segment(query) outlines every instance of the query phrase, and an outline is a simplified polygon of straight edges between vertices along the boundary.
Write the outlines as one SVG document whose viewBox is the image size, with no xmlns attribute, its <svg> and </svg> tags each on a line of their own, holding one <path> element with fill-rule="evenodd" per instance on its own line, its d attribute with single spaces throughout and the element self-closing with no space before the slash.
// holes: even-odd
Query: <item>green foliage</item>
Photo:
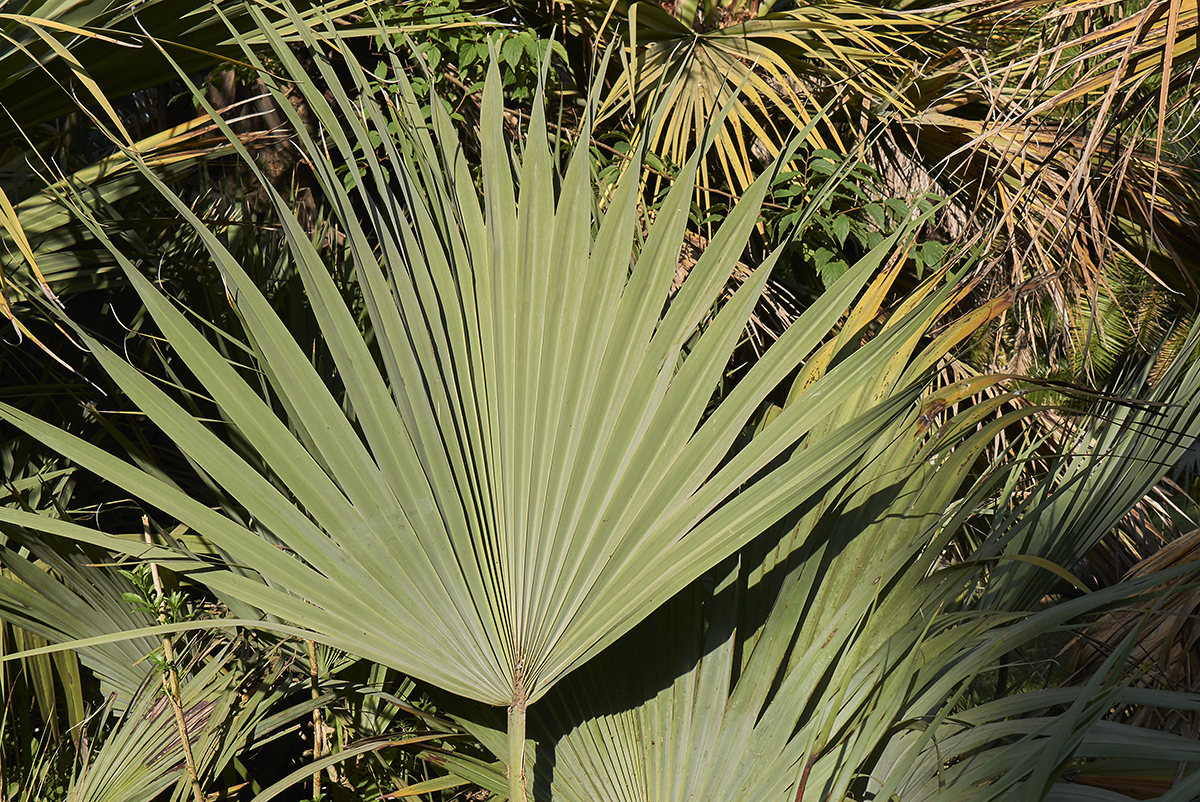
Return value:
<svg viewBox="0 0 1200 802">
<path fill-rule="evenodd" d="M 142 564 L 132 571 L 120 570 L 120 574 L 130 581 L 136 592 L 127 592 L 122 594 L 121 599 L 131 605 L 134 609 L 163 619 L 164 623 L 178 623 L 191 617 L 191 611 L 184 593 L 177 590 L 168 594 L 155 588 L 149 564 Z"/>
<path fill-rule="evenodd" d="M 874 170 L 865 161 L 828 150 L 803 148 L 796 161 L 804 161 L 804 170 L 780 170 L 773 178 L 757 222 L 763 237 L 763 251 L 784 247 L 781 269 L 802 285 L 813 284 L 818 292 L 831 287 L 860 255 L 867 253 L 916 217 L 927 219 L 940 200 L 930 195 L 911 204 L 899 198 L 879 199 L 884 190 Z M 633 146 L 627 134 L 611 133 L 600 137 L 592 146 L 594 172 L 600 196 L 625 172 Z M 724 220 L 730 211 L 729 193 L 700 189 L 691 205 L 690 220 L 695 230 L 711 232 Z M 681 168 L 659 155 L 647 153 L 644 157 L 648 185 L 654 188 L 644 206 L 651 216 L 658 211 Z M 905 256 L 918 280 L 943 267 L 947 253 L 944 245 L 934 239 L 915 243 Z"/>
<path fill-rule="evenodd" d="M 460 104 L 482 90 L 492 50 L 496 51 L 501 84 L 507 96 L 518 105 L 528 104 L 536 93 L 542 66 L 551 50 L 563 60 L 566 56 L 561 44 L 540 38 L 530 29 L 510 30 L 485 18 L 477 17 L 465 10 L 459 0 L 421 0 L 417 2 L 393 4 L 378 13 L 381 24 L 389 26 L 389 32 L 376 37 L 375 42 L 380 49 L 407 52 L 410 41 L 415 63 L 409 78 L 413 93 L 419 100 L 428 100 L 433 89 L 454 121 L 465 122 Z M 375 78 L 386 80 L 391 67 L 385 58 L 374 67 Z M 552 85 L 556 79 L 552 62 L 545 80 Z"/>
<path fill-rule="evenodd" d="M 505 95 L 513 102 L 526 107 L 534 98 L 542 79 L 551 84 L 557 80 L 553 60 L 546 61 L 551 50 L 561 58 L 565 57 L 561 44 L 537 37 L 531 30 L 509 30 L 485 18 L 477 17 L 462 8 L 460 0 L 421 0 L 417 2 L 393 4 L 377 12 L 380 27 L 373 39 L 376 61 L 369 66 L 370 86 L 380 93 L 392 90 L 402 71 L 428 122 L 432 119 L 429 105 L 435 97 L 451 120 L 462 127 L 470 126 L 477 112 L 476 99 L 482 89 L 493 49 Z M 358 143 L 354 147 L 368 146 L 379 154 L 386 138 L 399 136 L 395 119 L 382 128 L 368 130 L 366 143 Z M 340 169 L 346 189 L 351 189 L 354 181 L 349 164 Z M 381 166 L 386 176 L 392 176 L 385 156 Z M 358 179 L 366 177 L 359 160 Z"/>
<path fill-rule="evenodd" d="M 782 172 L 773 183 L 764 220 L 770 241 L 779 242 L 794 236 L 793 248 L 798 258 L 820 277 L 823 287 L 829 287 L 846 272 L 854 254 L 869 251 L 914 217 L 928 216 L 938 201 L 933 195 L 920 199 L 911 205 L 898 197 L 879 201 L 884 189 L 874 170 L 863 160 L 824 149 L 815 149 L 809 152 L 804 170 Z M 944 246 L 935 240 L 917 243 L 907 255 L 919 280 L 942 266 L 945 254 Z"/>
<path fill-rule="evenodd" d="M 790 405 L 749 442 L 743 436 L 767 396 L 835 333 L 843 312 L 921 221 L 909 220 L 849 269 L 729 395 L 711 399 L 779 251 L 726 304 L 717 303 L 770 188 L 765 176 L 729 213 L 670 305 L 665 306 L 686 229 L 700 153 L 691 157 L 662 203 L 628 272 L 638 221 L 640 169 L 627 169 L 602 212 L 595 212 L 586 135 L 558 181 L 540 108 L 534 108 L 515 183 L 505 137 L 499 68 L 493 63 L 482 106 L 482 194 L 462 176 L 470 175 L 451 119 L 434 103 L 432 132 L 410 124 L 423 112 L 401 81 L 400 104 L 381 109 L 369 88 L 352 91 L 329 80 L 332 103 L 309 81 L 300 86 L 342 159 L 360 159 L 374 184 L 347 196 L 330 157 L 296 125 L 325 192 L 337 198 L 336 210 L 408 208 L 405 217 L 340 215 L 370 319 L 367 337 L 347 308 L 312 240 L 277 193 L 272 197 L 339 374 L 356 380 L 326 388 L 311 359 L 231 253 L 178 196 L 159 188 L 203 240 L 240 315 L 256 371 L 244 373 L 128 260 L 93 216 L 83 220 L 107 242 L 178 358 L 216 404 L 229 432 L 174 399 L 81 328 L 75 330 L 128 395 L 230 499 L 227 516 L 214 511 L 151 468 L 129 463 L 6 406 L 0 417 L 41 436 L 211 542 L 227 562 L 214 564 L 173 543 L 150 548 L 64 521 L 61 532 L 151 561 L 270 616 L 258 626 L 304 636 L 393 667 L 445 690 L 515 711 L 504 755 L 522 754 L 524 709 L 698 576 L 764 531 L 802 498 L 812 498 L 911 413 L 927 368 L 898 385 L 891 370 L 897 342 L 916 342 L 940 307 L 927 298 L 893 328 L 811 379 L 809 392 L 846 413 L 830 422 L 821 403 Z M 390 181 L 368 142 L 373 128 L 392 168 Z M 820 447 L 795 460 L 786 455 L 820 431 Z M 281 42 L 274 52 L 289 71 L 300 67 Z M 6 521 L 43 525 L 28 514 L 3 512 Z M 486 487 L 498 489 L 494 501 L 475 503 Z M 502 555 L 498 574 L 480 557 Z"/>
</svg>

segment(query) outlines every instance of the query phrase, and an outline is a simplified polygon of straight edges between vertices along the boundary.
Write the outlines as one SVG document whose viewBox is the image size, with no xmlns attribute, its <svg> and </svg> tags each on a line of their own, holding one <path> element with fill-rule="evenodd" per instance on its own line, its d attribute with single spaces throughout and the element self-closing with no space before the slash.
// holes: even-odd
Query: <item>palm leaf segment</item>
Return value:
<svg viewBox="0 0 1200 802">
<path fill-rule="evenodd" d="M 353 97 L 329 81 L 348 131 L 319 91 L 307 91 L 330 147 L 353 159 L 355 144 L 392 128 L 383 138 L 395 183 L 389 185 L 370 147 L 362 165 L 373 186 L 355 192 L 358 216 L 324 148 L 306 140 L 306 150 L 343 219 L 375 346 L 367 343 L 306 234 L 277 196 L 290 247 L 347 390 L 346 409 L 323 385 L 310 360 L 219 240 L 164 185 L 161 190 L 204 239 L 229 288 L 273 395 L 286 412 L 286 422 L 127 259 L 117 257 L 169 341 L 272 475 L 270 479 L 110 350 L 92 341 L 97 357 L 125 391 L 245 511 L 243 521 L 225 517 L 139 470 L 8 406 L 0 414 L 208 538 L 238 564 L 235 571 L 162 549 L 136 551 L 317 634 L 323 641 L 485 703 L 524 707 L 714 563 L 736 550 L 853 462 L 875 435 L 912 405 L 912 391 L 887 399 L 826 437 L 821 450 L 767 469 L 888 359 L 892 334 L 879 337 L 822 378 L 743 450 L 732 448 L 767 394 L 815 349 L 893 246 L 895 237 L 877 248 L 803 316 L 713 411 L 711 395 L 771 267 L 767 265 L 713 317 L 712 307 L 756 217 L 766 179 L 736 208 L 664 315 L 687 212 L 698 155 L 672 192 L 630 270 L 636 220 L 636 169 L 603 213 L 594 213 L 586 147 L 576 148 L 557 193 L 541 115 L 535 114 L 515 185 L 503 136 L 499 85 L 493 69 L 483 111 L 483 198 L 476 192 L 450 122 L 434 103 L 434 142 L 405 83 L 385 110 L 365 89 Z M 131 553 L 133 546 L 58 522 L 54 530 Z M 276 39 L 280 63 L 301 76 L 291 52 Z M 13 522 L 45 527 L 23 513 L 3 511 Z M 896 327 L 895 337 L 912 337 L 914 324 Z"/>
</svg>

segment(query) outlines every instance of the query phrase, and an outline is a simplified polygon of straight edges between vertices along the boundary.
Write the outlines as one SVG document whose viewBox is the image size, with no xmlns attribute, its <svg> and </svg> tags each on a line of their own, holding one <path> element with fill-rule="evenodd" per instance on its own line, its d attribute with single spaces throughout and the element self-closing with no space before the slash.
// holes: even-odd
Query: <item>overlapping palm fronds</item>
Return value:
<svg viewBox="0 0 1200 802">
<path fill-rule="evenodd" d="M 1197 10 L 1192 0 L 1156 0 L 1127 7 L 1113 2 L 907 3 L 843 2 L 787 5 L 765 3 L 577 2 L 556 19 L 561 36 L 586 40 L 618 38 L 630 63 L 613 81 L 604 109 L 634 123 L 660 153 L 677 162 L 716 111 L 741 87 L 701 183 L 736 194 L 791 135 L 814 117 L 826 115 L 807 135 L 812 144 L 866 157 L 898 197 L 954 196 L 932 234 L 946 241 L 978 236 L 990 246 L 991 291 L 1019 284 L 1047 288 L 1065 322 L 1084 332 L 1089 324 L 1072 300 L 1081 293 L 1093 299 L 1116 259 L 1133 261 L 1173 291 L 1195 292 L 1196 263 L 1187 246 L 1200 219 L 1195 166 L 1172 156 L 1172 131 L 1194 114 Z M 534 7 L 516 0 L 510 5 L 530 23 L 540 18 Z M 670 113 L 651 119 L 651 96 L 667 106 Z"/>
<path fill-rule="evenodd" d="M 478 196 L 448 116 L 434 103 L 432 130 L 412 124 L 425 118 L 401 76 L 395 94 L 376 96 L 344 46 L 339 50 L 355 86 L 328 79 L 333 103 L 307 81 L 299 82 L 328 144 L 313 142 L 303 125 L 294 125 L 309 161 L 338 213 L 369 319 L 369 346 L 307 234 L 277 194 L 273 195 L 287 241 L 347 395 L 332 396 L 302 349 L 219 239 L 146 168 L 145 174 L 204 241 L 244 324 L 258 375 L 249 383 L 113 244 L 114 255 L 176 353 L 212 398 L 240 441 L 239 449 L 98 342 L 80 333 L 114 380 L 230 500 L 232 517 L 216 513 L 179 489 L 9 406 L 0 415 L 213 542 L 237 570 L 164 548 L 137 547 L 77 525 L 3 510 L 5 520 L 144 557 L 312 633 L 311 637 L 486 704 L 510 707 L 511 794 L 521 794 L 525 709 L 700 574 L 744 545 L 806 498 L 815 497 L 911 409 L 920 385 L 868 386 L 900 343 L 918 335 L 941 307 L 930 300 L 839 363 L 744 446 L 741 435 L 766 397 L 819 346 L 878 268 L 922 220 L 916 218 L 870 253 L 813 305 L 714 408 L 712 394 L 774 262 L 770 260 L 714 316 L 712 309 L 751 230 L 771 176 L 758 179 L 707 248 L 666 310 L 701 152 L 691 158 L 630 267 L 637 221 L 638 170 L 631 170 L 603 211 L 595 211 L 585 136 L 560 178 L 546 146 L 542 112 L 535 110 L 514 182 L 495 70 L 485 92 L 482 116 L 483 196 Z M 853 413 L 822 438 L 822 447 L 774 464 L 825 421 L 830 406 Z M 296 56 L 262 19 L 282 69 L 302 77 Z M 361 159 L 366 182 L 347 193 L 337 165 Z M 95 237 L 111 243 L 81 197 L 70 197 Z M 283 88 L 265 71 L 262 79 L 282 100 Z M 369 146 L 381 140 L 388 171 Z"/>
<path fill-rule="evenodd" d="M 1134 682 L 1145 688 L 1195 693 L 1200 680 L 1195 631 L 1197 610 L 1200 605 L 1195 584 L 1195 571 L 1176 575 L 1164 583 L 1164 588 L 1175 587 L 1178 591 L 1161 596 L 1154 595 L 1122 609 L 1112 611 L 1095 622 L 1073 646 L 1070 658 L 1071 669 L 1093 673 L 1107 654 L 1132 632 L 1136 633 L 1136 644 L 1130 660 L 1139 672 Z M 1124 712 L 1130 722 L 1193 737 L 1200 733 L 1200 721 L 1197 711 L 1131 704 Z M 1194 530 L 1180 536 L 1135 566 L 1128 574 L 1131 579 L 1146 577 L 1173 567 L 1197 562 L 1197 545 L 1200 541 L 1200 530 Z"/>
<path fill-rule="evenodd" d="M 149 660 L 143 661 L 145 679 L 118 715 L 109 704 L 99 710 L 80 734 L 83 739 L 95 735 L 98 746 L 82 753 L 67 790 L 67 798 L 75 802 L 149 802 L 174 786 L 174 798 L 185 799 L 193 783 L 186 766 L 193 761 L 198 790 L 220 774 L 257 728 L 260 738 L 290 722 L 288 715 L 271 709 L 292 689 L 281 680 L 284 666 L 278 661 L 266 666 L 253 666 L 233 643 L 216 643 L 210 635 L 199 639 L 177 657 L 178 669 L 185 677 L 177 692 L 182 718 L 177 722 L 172 715 L 173 701 L 164 693 L 159 668 Z M 191 799 L 204 799 L 203 791 L 190 793 Z M 269 713 L 276 713 L 268 726 L 262 726 Z"/>
<path fill-rule="evenodd" d="M 47 772 L 52 761 L 48 757 L 64 740 L 69 729 L 81 724 L 87 714 L 82 684 L 82 673 L 78 653 L 62 653 L 25 658 L 14 664 L 0 664 L 0 694 L 11 700 L 25 694 L 29 704 L 8 703 L 0 727 L 2 737 L 19 742 L 30 737 L 38 721 L 44 722 L 45 739 L 41 750 L 34 754 L 21 754 L 18 759 L 29 758 L 32 765 L 24 767 L 32 782 L 37 763 Z M 63 505 L 68 504 L 75 486 L 74 470 L 51 459 L 39 458 L 17 443 L 9 442 L 0 447 L 0 504 L 52 515 Z M 13 532 L 5 526 L 0 529 L 0 597 L 11 589 L 24 600 L 22 614 L 37 607 L 37 601 L 27 603 L 30 596 L 39 597 L 38 584 L 62 587 L 43 563 L 23 578 L 22 569 L 32 566 L 23 558 L 14 567 L 12 557 L 21 547 L 10 538 Z M 51 634 L 40 623 L 27 629 L 21 627 L 16 615 L 0 614 L 0 651 L 6 655 L 48 645 L 43 634 Z M 65 562 L 71 562 L 73 547 L 65 557 Z M 67 614 L 80 612 L 77 608 Z"/>
<path fill-rule="evenodd" d="M 4 620 L 52 643 L 77 640 L 107 633 L 121 633 L 155 624 L 155 618 L 131 608 L 121 597 L 131 588 L 113 567 L 97 565 L 109 562 L 106 555 L 71 544 L 30 537 L 28 533 L 10 530 L 0 553 L 4 571 L 0 579 L 0 606 Z M 145 680 L 146 668 L 138 664 L 160 645 L 156 639 L 145 637 L 115 642 L 77 651 L 77 657 L 99 678 L 104 696 L 112 695 L 118 709 L 124 709 Z M 24 542 L 32 547 L 32 551 L 20 548 Z"/>
<path fill-rule="evenodd" d="M 1179 358 L 1142 403 L 1099 407 L 1050 476 L 1018 481 L 1024 441 L 991 466 L 986 451 L 1014 417 L 994 418 L 1013 394 L 993 377 L 932 383 L 953 348 L 1013 305 L 1012 294 L 935 329 L 971 289 L 942 272 L 893 308 L 888 301 L 911 237 L 928 218 L 917 214 L 831 285 L 723 397 L 715 391 L 779 252 L 721 302 L 772 176 L 757 178 L 671 296 L 703 149 L 691 155 L 643 240 L 638 240 L 639 161 L 598 204 L 584 135 L 562 165 L 550 156 L 543 110 L 536 106 L 521 149 L 509 147 L 495 69 L 481 104 L 481 193 L 455 128 L 441 104 L 420 108 L 395 57 L 379 83 L 333 30 L 315 32 L 289 17 L 323 80 L 319 88 L 263 10 L 250 10 L 277 61 L 270 72 L 248 51 L 338 217 L 340 258 L 351 265 L 360 295 L 348 304 L 310 232 L 260 174 L 282 226 L 290 268 L 301 275 L 329 363 L 317 365 L 311 340 L 299 341 L 227 245 L 133 148 L 122 153 L 203 243 L 242 330 L 213 333 L 147 278 L 156 268 L 122 246 L 87 195 L 64 183 L 60 196 L 135 288 L 170 350 L 171 369 L 192 376 L 210 409 L 176 397 L 83 329 L 75 331 L 116 384 L 189 461 L 180 475 L 105 451 L 13 405 L 0 406 L 0 418 L 105 478 L 210 546 L 203 554 L 178 538 L 151 546 L 27 509 L 0 508 L 6 530 L 55 554 L 104 550 L 150 560 L 211 591 L 241 616 L 105 634 L 84 648 L 175 629 L 262 627 L 314 640 L 433 685 L 500 763 L 445 750 L 436 758 L 458 776 L 434 778 L 422 791 L 473 781 L 511 798 L 590 800 L 929 798 L 1111 799 L 1088 772 L 1130 767 L 1109 757 L 1118 737 L 1126 758 L 1185 763 L 1173 800 L 1196 794 L 1196 744 L 1105 719 L 1116 705 L 1194 705 L 1194 699 L 1124 687 L 1124 643 L 1081 686 L 981 700 L 976 682 L 1015 648 L 1155 589 L 1163 573 L 1063 601 L 1047 594 L 1200 435 L 1200 367 Z M 152 786 L 163 766 L 147 759 L 177 742 L 133 715 L 115 729 L 111 775 Z M 956 563 L 944 547 L 969 523 L 980 536 Z M 48 602 L 36 614 L 56 641 L 89 634 L 57 625 Z M 252 171 L 256 162 L 215 108 L 207 110 Z M 299 89 L 316 124 L 303 125 L 286 95 Z M 1112 394 L 1139 393 L 1149 368 Z M 195 700 L 209 702 L 216 675 L 197 685 Z M 315 756 L 300 777 L 337 760 Z M 65 593 L 47 581 L 38 587 L 47 600 Z"/>
<path fill-rule="evenodd" d="M 5 174 L 0 186 L 0 312 L 21 337 L 41 342 L 13 310 L 13 304 L 37 303 L 39 294 L 52 303 L 59 302 L 57 292 L 102 287 L 114 277 L 111 261 L 69 219 L 52 192 L 40 193 L 40 186 L 62 179 L 97 194 L 96 203 L 127 205 L 145 197 L 146 184 L 128 168 L 126 156 L 107 147 L 83 148 L 85 166 L 48 166 L 65 135 L 60 131 L 41 130 L 38 124 L 60 118 L 65 127 L 89 128 L 66 119 L 88 117 L 111 129 L 121 144 L 141 154 L 147 163 L 166 169 L 162 177 L 185 174 L 221 152 L 222 141 L 211 141 L 212 125 L 206 114 L 186 121 L 167 122 L 167 90 L 160 88 L 153 102 L 158 108 L 141 135 L 131 119 L 141 112 L 126 109 L 131 93 L 162 84 L 175 66 L 190 71 L 214 68 L 242 54 L 230 24 L 250 41 L 263 42 L 243 2 L 163 2 L 159 0 L 118 0 L 99 2 L 30 0 L 17 9 L 10 2 L 0 12 L 0 161 Z M 296 20 L 361 19 L 370 4 L 349 0 L 303 3 Z M 272 35 L 295 41 L 296 21 L 279 15 Z M 247 141 L 265 135 L 260 131 L 245 135 Z M 167 47 L 171 57 L 165 59 L 158 48 Z M 342 35 L 355 35 L 348 25 Z"/>
<path fill-rule="evenodd" d="M 1009 508 L 998 514 L 991 527 L 1006 532 L 1003 540 L 981 552 L 983 559 L 1000 558 L 980 601 L 982 606 L 995 609 L 1029 608 L 1050 591 L 1055 581 L 1028 561 L 1002 559 L 1004 553 L 1029 555 L 1063 566 L 1073 566 L 1172 470 L 1200 435 L 1200 402 L 1193 390 L 1200 378 L 1200 366 L 1185 354 L 1173 360 L 1169 370 L 1152 389 L 1141 393 L 1137 403 L 1111 400 L 1096 407 L 1067 440 L 1063 454 L 1052 462 L 1049 476 L 1033 493 L 1010 500 Z M 1127 372 L 1119 385 L 1128 397 L 1136 396 L 1130 389 L 1143 386 L 1152 366 L 1144 362 L 1138 369 Z"/>
<path fill-rule="evenodd" d="M 717 135 L 715 155 L 719 173 L 702 166 L 701 182 L 712 187 L 727 181 L 737 193 L 749 185 L 763 164 L 778 155 L 796 132 L 809 126 L 813 146 L 847 150 L 835 125 L 808 126 L 829 100 L 832 88 L 904 107 L 904 98 L 895 93 L 895 78 L 909 69 L 909 60 L 924 55 L 920 37 L 933 29 L 928 19 L 901 15 L 868 3 L 840 0 L 771 13 L 762 5 L 761 14 L 733 5 L 698 9 L 684 2 L 665 8 L 651 2 L 620 2 L 603 12 L 613 14 L 612 26 L 627 38 L 631 61 L 607 95 L 602 111 L 615 115 L 628 115 L 642 124 L 651 150 L 677 162 L 695 146 L 697 133 L 705 130 L 726 104 L 734 104 Z M 662 112 L 653 120 L 638 113 L 651 107 Z"/>
<path fill-rule="evenodd" d="M 261 43 L 245 3 L 201 0 L 111 0 L 104 2 L 29 0 L 18 9 L 10 2 L 0 14 L 0 104 L 6 112 L 0 116 L 0 135 L 6 139 L 38 123 L 81 110 L 79 104 L 98 104 L 98 114 L 122 134 L 125 128 L 110 100 L 161 83 L 164 76 L 172 74 L 171 61 L 160 57 L 149 36 L 171 49 L 173 61 L 188 71 L 211 67 L 242 53 L 228 27 L 229 21 Z M 368 4 L 351 0 L 334 0 L 330 2 L 301 4 L 300 18 L 310 22 L 361 13 Z M 290 19 L 280 16 L 275 34 L 294 39 L 297 33 Z"/>
<path fill-rule="evenodd" d="M 1169 734 L 1125 715 L 1128 710 L 1189 717 L 1196 708 L 1195 694 L 1133 687 L 1145 664 L 1129 643 L 1112 642 L 1076 684 L 1030 683 L 1037 690 L 980 692 L 997 670 L 1008 671 L 1017 651 L 1154 591 L 1154 580 L 1142 576 L 1074 598 L 1048 601 L 1046 589 L 1072 575 L 1062 567 L 1104 532 L 1199 434 L 1196 365 L 1177 364 L 1158 392 L 1178 405 L 1141 407 L 1077 436 L 1092 478 L 1081 483 L 1051 472 L 1031 498 L 1015 492 L 1022 462 L 1000 465 L 981 479 L 970 470 L 999 428 L 1014 424 L 1013 416 L 992 417 L 1005 403 L 1004 394 L 952 416 L 957 401 L 984 386 L 971 381 L 930 396 L 815 503 L 800 505 L 788 522 L 677 596 L 631 633 L 552 691 L 532 716 L 538 747 L 530 750 L 535 798 L 544 800 L 833 799 L 1028 799 L 1110 800 L 1114 791 L 1139 788 L 1143 798 L 1190 799 L 1200 787 L 1200 750 L 1188 733 Z M 980 320 L 965 318 L 917 357 L 917 341 L 897 350 L 890 379 L 900 384 L 951 346 Z M 947 560 L 947 544 L 969 518 L 986 529 L 978 549 L 956 564 Z M 450 769 L 494 789 L 503 788 L 503 769 L 448 755 Z M 464 722 L 496 751 L 504 739 L 496 719 L 479 710 L 464 712 Z M 1193 559 L 1157 576 L 1184 591 L 1199 565 Z M 975 506 L 994 504 L 997 490 L 1002 514 L 979 517 Z M 1170 607 L 1192 604 L 1193 592 L 1167 596 Z M 1011 298 L 971 316 L 983 318 L 1003 313 Z M 804 403 L 805 376 L 800 374 L 791 403 Z M 1053 491 L 1056 504 L 1039 506 L 1036 500 Z M 1023 687 L 1030 673 L 1013 668 Z M 816 432 L 807 447 L 821 448 Z M 1141 385 L 1135 375 L 1124 391 Z"/>
<path fill-rule="evenodd" d="M 976 51 L 964 51 L 933 70 L 916 114 L 892 121 L 892 150 L 876 158 L 899 160 L 914 152 L 941 193 L 957 192 L 966 215 L 954 225 L 960 230 L 973 223 L 999 248 L 993 250 L 994 280 L 1001 286 L 1028 285 L 1046 288 L 1063 333 L 1052 331 L 1037 338 L 1035 347 L 1045 351 L 1054 340 L 1091 339 L 1098 325 L 1093 310 L 1101 293 L 1111 294 L 1124 265 L 1135 264 L 1166 292 L 1194 293 L 1196 264 L 1187 247 L 1200 212 L 1195 166 L 1177 158 L 1169 140 L 1197 105 L 1189 86 L 1196 59 L 1195 33 L 1200 23 L 1194 3 L 1150 2 L 1131 12 L 1108 3 L 1055 5 L 1034 2 L 979 6 L 979 23 L 996 26 Z M 1016 369 L 1029 362 L 1027 353 L 1001 354 Z M 1004 34 L 1027 27 L 1030 33 L 1020 38 Z M 1079 361 L 1078 349 L 1063 356 Z"/>
<path fill-rule="evenodd" d="M 289 692 L 282 660 L 257 654 L 246 644 L 210 634 L 178 643 L 172 663 L 164 661 L 161 638 L 124 634 L 158 622 L 150 611 L 128 603 L 133 586 L 106 551 L 0 524 L 0 614 L 5 626 L 4 640 L 21 652 L 92 638 L 104 641 L 84 648 L 31 655 L 17 666 L 5 665 L 1 685 L 6 699 L 15 700 L 20 691 L 14 676 L 19 670 L 39 703 L 35 715 L 24 716 L 10 700 L 3 723 L 7 747 L 43 732 L 40 779 L 36 767 L 5 767 L 5 782 L 38 783 L 24 799 L 51 798 L 59 791 L 72 801 L 153 799 L 167 787 L 186 788 L 184 744 L 163 688 L 163 672 L 170 669 L 183 678 L 176 692 L 197 771 L 209 780 L 221 772 L 257 728 L 261 737 L 275 732 L 299 716 L 278 705 Z M 72 471 L 49 471 L 6 485 L 14 494 L 0 500 L 13 509 L 34 510 L 55 518 L 71 503 L 61 483 Z M 91 707 L 87 686 L 98 679 L 103 706 Z M 261 726 L 270 713 L 274 723 Z"/>
<path fill-rule="evenodd" d="M 73 221 L 70 210 L 60 203 L 64 185 L 88 191 L 97 206 L 116 206 L 151 189 L 125 154 L 120 152 L 100 159 L 68 175 L 57 175 L 54 167 L 34 151 L 27 155 L 40 161 L 27 166 L 25 173 L 48 186 L 16 203 L 5 216 L 3 229 L 0 233 L 0 245 L 7 257 L 1 277 L 6 293 L 4 312 L 11 317 L 11 303 L 31 299 L 40 291 L 55 298 L 64 293 L 103 287 L 117 268 L 92 238 Z M 213 137 L 217 127 L 204 115 L 135 143 L 132 148 L 166 179 L 171 180 L 182 170 L 193 169 L 200 161 L 230 152 L 222 136 Z"/>
</svg>

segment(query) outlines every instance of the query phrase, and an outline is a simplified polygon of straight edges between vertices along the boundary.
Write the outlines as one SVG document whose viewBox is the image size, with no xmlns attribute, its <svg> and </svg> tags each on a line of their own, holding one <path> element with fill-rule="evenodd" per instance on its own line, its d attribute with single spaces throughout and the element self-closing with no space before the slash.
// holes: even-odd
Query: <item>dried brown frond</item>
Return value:
<svg viewBox="0 0 1200 802">
<path fill-rule="evenodd" d="M 1154 589 L 1161 592 L 1124 609 L 1106 614 L 1088 628 L 1085 639 L 1074 640 L 1070 646 L 1072 670 L 1081 674 L 1095 672 L 1111 652 L 1133 631 L 1140 628 L 1128 670 L 1135 673 L 1137 686 L 1195 693 L 1200 687 L 1200 573 L 1192 571 L 1174 576 Z M 1126 578 L 1147 577 L 1159 571 L 1200 561 L 1200 529 L 1195 529 L 1173 540 L 1135 565 Z M 1144 707 L 1130 707 L 1117 711 L 1121 718 L 1134 724 L 1195 737 L 1200 736 L 1200 720 L 1195 712 Z"/>
</svg>

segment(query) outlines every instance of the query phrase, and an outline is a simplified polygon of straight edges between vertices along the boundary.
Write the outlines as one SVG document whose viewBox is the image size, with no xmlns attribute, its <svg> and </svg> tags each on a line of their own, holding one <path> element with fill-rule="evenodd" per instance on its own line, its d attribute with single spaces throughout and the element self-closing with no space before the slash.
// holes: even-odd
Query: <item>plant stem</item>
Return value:
<svg viewBox="0 0 1200 802">
<path fill-rule="evenodd" d="M 804 767 L 798 784 L 795 798 L 795 802 L 802 802 L 803 797 L 810 771 L 817 758 L 817 752 L 815 751 L 809 755 Z"/>
<path fill-rule="evenodd" d="M 525 768 L 525 740 L 527 695 L 524 688 L 522 662 L 518 658 L 514 679 L 513 696 L 508 711 L 508 789 L 510 802 L 524 802 L 527 798 Z"/>
<path fill-rule="evenodd" d="M 313 710 L 312 718 L 313 732 L 313 762 L 319 761 L 324 755 L 324 735 L 321 709 L 318 707 Z M 319 698 L 319 674 L 315 642 L 307 639 L 311 689 L 311 695 L 314 700 Z M 313 800 L 321 798 L 322 788 L 321 770 L 314 772 L 312 779 Z"/>
<path fill-rule="evenodd" d="M 184 715 L 180 699 L 180 691 L 178 673 L 174 665 L 170 638 L 164 635 L 163 642 L 164 658 L 169 666 L 163 677 L 164 686 L 172 706 L 181 741 L 187 771 L 191 784 L 194 802 L 204 802 L 205 798 L 199 778 L 189 739 Z"/>
<path fill-rule="evenodd" d="M 204 802 L 205 798 L 199 778 L 187 731 L 187 727 L 182 707 L 178 673 L 175 665 L 171 637 L 164 635 L 162 639 L 163 653 L 166 669 L 163 675 L 163 685 L 173 711 L 184 755 L 186 769 L 190 780 L 194 802 Z M 161 624 L 168 621 L 165 596 L 157 564 L 150 562 L 150 568 L 155 590 L 160 600 L 159 615 L 158 619 Z M 153 546 L 148 516 L 143 515 L 142 520 L 145 540 L 148 545 Z"/>
</svg>

